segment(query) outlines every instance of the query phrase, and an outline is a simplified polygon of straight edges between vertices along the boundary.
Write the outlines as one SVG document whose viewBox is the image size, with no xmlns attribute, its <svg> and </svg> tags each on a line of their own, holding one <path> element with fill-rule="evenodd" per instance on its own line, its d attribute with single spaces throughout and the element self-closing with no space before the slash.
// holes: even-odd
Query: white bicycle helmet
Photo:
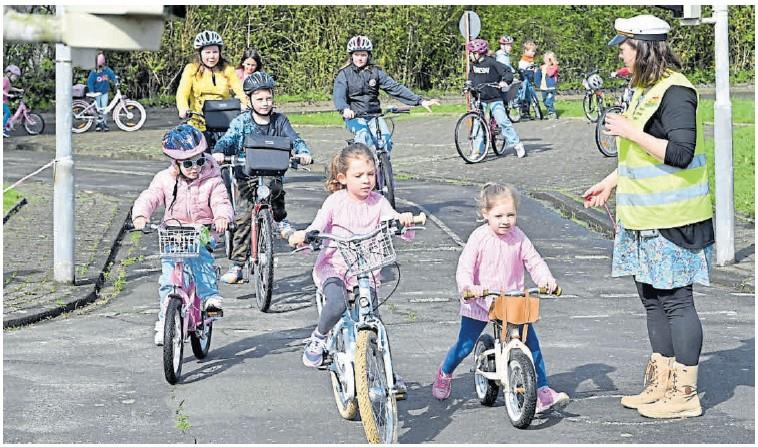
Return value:
<svg viewBox="0 0 758 447">
<path fill-rule="evenodd" d="M 223 40 L 217 32 L 213 31 L 205 30 L 196 35 L 193 45 L 196 50 L 199 50 L 207 46 L 216 45 L 222 48 L 223 44 Z"/>
<path fill-rule="evenodd" d="M 600 89 L 603 85 L 603 81 L 601 77 L 597 74 L 593 74 L 587 79 L 587 83 L 590 88 L 594 90 Z"/>
<path fill-rule="evenodd" d="M 347 46 L 347 52 L 352 53 L 358 51 L 364 51 L 371 52 L 373 49 L 373 45 L 370 39 L 366 36 L 358 35 L 353 37 L 348 41 Z"/>
<path fill-rule="evenodd" d="M 10 72 L 10 73 L 19 77 L 21 76 L 21 71 L 19 67 L 15 65 L 10 65 L 6 67 L 5 70 L 6 73 Z"/>
</svg>

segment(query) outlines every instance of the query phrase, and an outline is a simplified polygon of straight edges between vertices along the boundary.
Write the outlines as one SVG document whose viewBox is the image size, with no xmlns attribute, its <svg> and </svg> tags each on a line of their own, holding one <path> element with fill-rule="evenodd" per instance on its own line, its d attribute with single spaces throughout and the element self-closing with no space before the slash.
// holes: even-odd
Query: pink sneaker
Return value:
<svg viewBox="0 0 758 447">
<path fill-rule="evenodd" d="M 538 395 L 536 411 L 537 414 L 545 412 L 550 409 L 560 409 L 566 406 L 570 400 L 567 394 L 562 392 L 559 393 L 547 386 L 545 386 L 538 389 Z"/>
<path fill-rule="evenodd" d="M 447 375 L 442 372 L 440 367 L 438 369 L 435 381 L 432 387 L 432 396 L 439 400 L 443 400 L 448 399 L 451 393 L 452 383 L 452 375 Z"/>
</svg>

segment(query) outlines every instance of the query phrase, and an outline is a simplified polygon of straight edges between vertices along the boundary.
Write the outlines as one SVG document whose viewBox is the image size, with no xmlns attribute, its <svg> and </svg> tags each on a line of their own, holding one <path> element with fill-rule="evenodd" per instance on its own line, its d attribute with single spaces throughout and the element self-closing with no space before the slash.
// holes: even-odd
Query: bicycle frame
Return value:
<svg viewBox="0 0 758 447">
<path fill-rule="evenodd" d="M 16 124 L 24 121 L 28 119 L 28 115 L 30 110 L 26 104 L 21 99 L 17 108 L 16 112 L 13 113 L 6 124 L 6 129 L 14 129 Z"/>
<path fill-rule="evenodd" d="M 116 88 L 116 93 L 113 98 L 103 111 L 103 114 L 108 114 L 112 112 L 118 104 L 122 103 L 126 99 L 121 92 L 119 87 Z M 85 101 L 88 102 L 88 106 L 82 111 L 82 115 L 87 114 L 92 114 L 94 109 L 96 112 L 96 104 L 95 97 L 87 97 L 92 101 Z"/>
<path fill-rule="evenodd" d="M 189 332 L 195 330 L 198 326 L 202 327 L 214 321 L 216 317 L 208 317 L 203 321 L 201 310 L 202 304 L 200 299 L 196 292 L 196 288 L 193 275 L 189 272 L 185 273 L 185 266 L 183 261 L 179 259 L 175 259 L 175 264 L 174 269 L 171 275 L 171 281 L 173 285 L 172 291 L 162 303 L 164 313 L 171 299 L 178 298 L 182 300 L 182 308 L 181 312 L 183 324 L 182 333 L 182 339 L 185 340 L 189 337 Z M 185 287 L 185 274 L 189 275 L 189 285 Z"/>
</svg>

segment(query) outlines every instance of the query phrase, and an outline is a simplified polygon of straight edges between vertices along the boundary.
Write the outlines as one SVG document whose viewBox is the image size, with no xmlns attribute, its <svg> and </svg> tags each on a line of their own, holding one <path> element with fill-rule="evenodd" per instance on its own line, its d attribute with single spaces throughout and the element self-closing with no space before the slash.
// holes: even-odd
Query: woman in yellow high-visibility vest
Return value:
<svg viewBox="0 0 758 447">
<path fill-rule="evenodd" d="M 608 114 L 605 126 L 608 134 L 616 136 L 619 148 L 618 168 L 584 193 L 585 207 L 604 205 L 615 188 L 618 227 L 614 243 L 612 273 L 613 277 L 633 275 L 639 295 L 646 310 L 648 333 L 653 352 L 645 370 L 644 389 L 640 394 L 622 397 L 621 405 L 636 409 L 643 416 L 655 418 L 677 418 L 698 416 L 703 413 L 697 394 L 697 372 L 702 343 L 702 327 L 693 301 L 693 283 L 708 285 L 714 238 L 711 204 L 701 124 L 697 118 L 698 94 L 687 78 L 680 73 L 681 64 L 666 40 L 671 26 L 650 14 L 615 20 L 616 35 L 608 45 L 619 45 L 619 56 L 630 72 L 634 95 L 627 110 L 622 115 Z"/>
</svg>

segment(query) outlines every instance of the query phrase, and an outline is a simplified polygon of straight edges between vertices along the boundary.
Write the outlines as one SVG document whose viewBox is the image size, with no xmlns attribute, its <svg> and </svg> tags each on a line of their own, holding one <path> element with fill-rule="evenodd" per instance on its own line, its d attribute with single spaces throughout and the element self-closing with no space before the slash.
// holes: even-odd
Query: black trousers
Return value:
<svg viewBox="0 0 758 447">
<path fill-rule="evenodd" d="M 678 363 L 688 366 L 693 366 L 698 364 L 703 338 L 702 326 L 694 305 L 693 290 L 692 285 L 671 289 L 657 289 L 648 284 L 635 281 L 638 292 L 647 314 L 647 328 L 652 350 L 666 357 L 675 357 Z"/>
<path fill-rule="evenodd" d="M 253 177 L 238 178 L 237 179 L 240 197 L 235 216 L 235 222 L 236 228 L 233 235 L 233 248 L 231 254 L 231 260 L 237 264 L 242 265 L 250 255 L 250 238 L 252 218 L 252 211 L 254 204 L 254 193 L 257 186 L 257 179 Z M 285 194 L 281 177 L 273 177 L 269 183 L 271 193 L 269 201 L 274 221 L 279 222 L 288 216 L 285 209 Z"/>
</svg>

